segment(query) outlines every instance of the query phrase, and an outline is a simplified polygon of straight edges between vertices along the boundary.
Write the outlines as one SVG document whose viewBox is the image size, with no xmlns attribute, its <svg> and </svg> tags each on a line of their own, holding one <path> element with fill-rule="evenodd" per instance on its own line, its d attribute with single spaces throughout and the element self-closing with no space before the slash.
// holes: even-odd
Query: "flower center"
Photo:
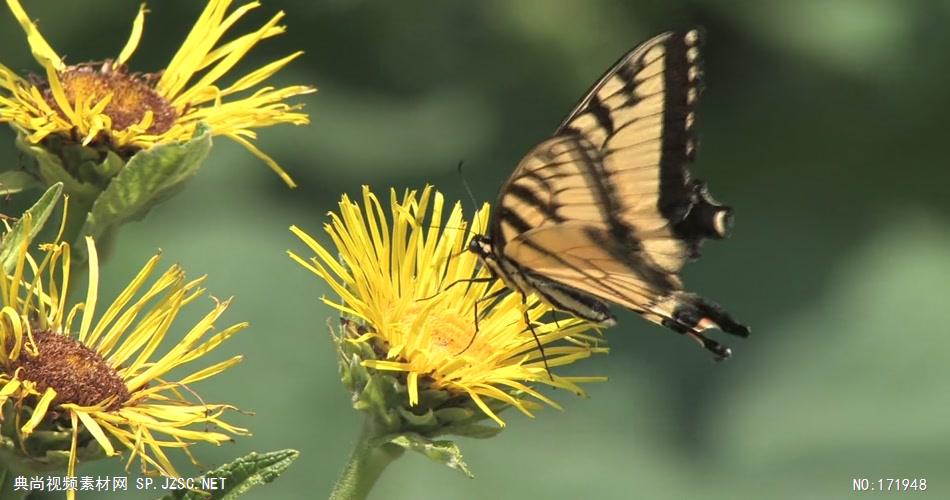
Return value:
<svg viewBox="0 0 950 500">
<path fill-rule="evenodd" d="M 34 339 L 39 353 L 36 357 L 25 353 L 16 362 L 14 368 L 21 368 L 21 378 L 36 383 L 38 390 L 44 391 L 48 388 L 54 389 L 57 394 L 54 404 L 72 403 L 82 406 L 93 406 L 109 400 L 106 411 L 112 411 L 120 408 L 129 398 L 130 394 L 119 374 L 104 361 L 96 352 L 68 336 L 52 331 L 34 331 Z"/>
<path fill-rule="evenodd" d="M 490 355 L 491 346 L 478 341 L 478 334 L 475 330 L 474 318 L 470 316 L 462 317 L 457 311 L 444 309 L 429 310 L 422 329 L 428 334 L 428 348 L 441 356 L 458 357 L 467 359 Z M 410 309 L 407 317 L 411 320 L 415 319 L 417 312 Z"/>
<path fill-rule="evenodd" d="M 444 311 L 432 311 L 425 327 L 429 330 L 433 347 L 442 349 L 454 355 L 459 353 L 468 346 L 474 334 L 474 328 L 471 317 L 466 321 L 456 315 L 448 314 Z"/>
<path fill-rule="evenodd" d="M 177 113 L 170 103 L 155 90 L 152 85 L 155 75 L 128 74 L 123 66 L 114 67 L 111 61 L 108 61 L 97 67 L 89 63 L 71 66 L 59 74 L 66 97 L 74 106 L 78 103 L 83 103 L 89 107 L 94 106 L 111 94 L 111 100 L 102 112 L 111 119 L 111 130 L 121 131 L 141 122 L 147 112 L 151 111 L 153 118 L 146 132 L 157 135 L 168 131 L 178 118 Z M 51 90 L 47 89 L 44 96 L 48 103 L 56 109 L 60 109 L 53 96 Z"/>
</svg>

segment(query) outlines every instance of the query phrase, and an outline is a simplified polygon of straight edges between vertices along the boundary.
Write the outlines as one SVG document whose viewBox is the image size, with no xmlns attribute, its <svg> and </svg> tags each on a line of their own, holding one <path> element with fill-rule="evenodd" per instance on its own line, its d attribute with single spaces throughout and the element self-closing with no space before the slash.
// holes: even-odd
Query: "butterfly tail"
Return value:
<svg viewBox="0 0 950 500">
<path fill-rule="evenodd" d="M 736 321 L 720 306 L 695 294 L 684 292 L 675 292 L 665 304 L 672 312 L 662 321 L 663 325 L 678 332 L 690 335 L 706 349 L 717 355 L 717 360 L 727 359 L 732 354 L 730 349 L 705 336 L 704 332 L 709 329 L 716 328 L 728 333 L 742 337 L 749 337 L 751 328 Z"/>
</svg>

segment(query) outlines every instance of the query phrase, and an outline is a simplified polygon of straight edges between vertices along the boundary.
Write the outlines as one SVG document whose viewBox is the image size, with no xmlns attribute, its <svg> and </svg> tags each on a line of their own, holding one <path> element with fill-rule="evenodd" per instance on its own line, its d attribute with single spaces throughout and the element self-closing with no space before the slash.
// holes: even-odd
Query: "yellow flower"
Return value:
<svg viewBox="0 0 950 500">
<path fill-rule="evenodd" d="M 46 79 L 24 79 L 0 64 L 0 122 L 9 122 L 26 132 L 29 142 L 38 143 L 52 134 L 60 134 L 84 144 L 101 143 L 121 152 L 130 153 L 159 143 L 190 140 L 199 122 L 209 124 L 213 134 L 230 137 L 261 159 L 291 187 L 295 186 L 293 180 L 275 161 L 251 143 L 257 136 L 253 129 L 284 123 L 301 125 L 309 123 L 308 115 L 299 111 L 301 106 L 284 103 L 287 98 L 315 91 L 312 87 L 296 85 L 282 88 L 262 87 L 241 98 L 233 97 L 257 86 L 303 53 L 297 52 L 258 68 L 223 88 L 217 84 L 259 41 L 284 33 L 285 27 L 277 24 L 285 14 L 280 12 L 258 30 L 225 43 L 219 43 L 227 31 L 247 12 L 259 6 L 258 2 L 248 3 L 227 15 L 231 0 L 210 0 L 189 34 L 169 63 L 160 73 L 146 74 L 130 73 L 126 65 L 137 47 L 143 32 L 146 7 L 142 5 L 134 22 L 129 40 L 116 59 L 98 63 L 66 64 L 44 38 L 17 0 L 6 1 L 25 33 L 34 57 L 44 70 Z"/>
<path fill-rule="evenodd" d="M 487 271 L 479 268 L 476 255 L 466 251 L 467 226 L 459 204 L 454 205 L 447 220 L 442 224 L 443 196 L 427 186 L 418 197 L 416 191 L 407 192 L 400 202 L 394 190 L 390 192 L 391 223 L 376 196 L 364 186 L 362 207 L 345 196 L 339 204 L 340 214 L 329 213 L 333 223 L 324 225 L 337 250 L 331 252 L 296 226 L 290 229 L 317 255 L 307 260 L 291 252 L 289 256 L 327 282 L 340 298 L 339 302 L 324 298 L 324 302 L 348 316 L 357 318 L 371 331 L 356 341 L 371 343 L 383 359 L 362 361 L 364 366 L 377 370 L 406 374 L 409 404 L 417 405 L 421 390 L 435 389 L 469 397 L 488 417 L 505 426 L 491 406 L 510 405 L 529 415 L 537 400 L 558 408 L 557 404 L 532 386 L 543 384 L 584 394 L 578 383 L 603 380 L 599 377 L 561 376 L 547 371 L 606 350 L 595 346 L 600 335 L 590 333 L 591 325 L 575 319 L 546 322 L 541 319 L 552 310 L 531 295 L 523 307 L 520 296 L 512 293 L 494 302 L 477 302 L 505 286 L 499 282 L 449 285 L 457 280 L 488 277 Z M 475 214 L 475 228 L 487 227 L 488 205 Z M 524 323 L 524 310 L 530 317 L 537 341 Z"/>
<path fill-rule="evenodd" d="M 6 416 L 15 415 L 17 449 L 29 450 L 24 444 L 35 431 L 66 428 L 72 434 L 67 473 L 74 476 L 81 436 L 85 430 L 106 455 L 117 455 L 117 449 L 129 450 L 128 465 L 138 458 L 145 473 L 179 476 L 166 454 L 168 448 L 186 451 L 195 442 L 221 443 L 232 440 L 230 435 L 247 435 L 248 431 L 222 421 L 223 412 L 236 409 L 230 405 L 206 403 L 192 391 L 192 384 L 220 373 L 241 361 L 241 355 L 167 379 L 168 373 L 203 357 L 248 325 L 243 322 L 213 333 L 215 321 L 227 309 L 229 301 L 219 302 L 163 355 L 156 354 L 182 308 L 202 295 L 202 277 L 188 282 L 181 267 L 174 265 L 147 286 L 159 262 L 159 255 L 153 256 L 111 304 L 97 316 L 99 272 L 95 243 L 86 237 L 89 277 L 85 300 L 69 308 L 66 304 L 70 286 L 70 247 L 66 242 L 41 245 L 42 259 L 38 261 L 28 252 L 29 240 L 16 249 L 16 265 L 11 275 L 0 273 L 1 308 L 0 313 L 0 404 Z M 30 455 L 32 459 L 42 461 L 45 455 Z"/>
</svg>

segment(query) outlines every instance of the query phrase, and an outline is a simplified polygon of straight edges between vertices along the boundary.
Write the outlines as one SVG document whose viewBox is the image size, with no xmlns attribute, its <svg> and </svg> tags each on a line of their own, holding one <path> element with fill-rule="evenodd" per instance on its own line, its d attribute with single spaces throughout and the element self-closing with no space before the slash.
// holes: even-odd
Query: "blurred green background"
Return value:
<svg viewBox="0 0 950 500">
<path fill-rule="evenodd" d="M 737 212 L 737 226 L 730 240 L 707 244 L 703 259 L 684 273 L 689 288 L 720 302 L 754 330 L 750 340 L 727 339 L 736 355 L 723 365 L 685 339 L 624 312 L 607 334 L 612 353 L 571 367 L 575 373 L 608 375 L 609 382 L 590 387 L 590 400 L 554 393 L 567 411 L 544 410 L 533 420 L 509 413 L 509 427 L 496 439 L 459 441 L 476 480 L 410 454 L 388 469 L 372 495 L 376 499 L 560 498 L 734 498 L 819 499 L 848 497 L 854 478 L 927 478 L 929 498 L 950 496 L 950 327 L 950 203 L 945 142 L 950 94 L 950 4 L 942 2 L 789 1 L 785 2 L 457 1 L 330 1 L 312 2 L 268 1 L 233 33 L 254 29 L 279 9 L 287 11 L 288 34 L 265 42 L 244 62 L 246 70 L 301 48 L 307 54 L 273 80 L 278 84 L 309 83 L 320 91 L 303 99 L 314 121 L 310 127 L 263 130 L 258 144 L 290 172 L 302 187 L 290 192 L 262 163 L 228 140 L 218 140 L 208 164 L 181 195 L 119 232 L 118 255 L 104 267 L 104 297 L 113 297 L 157 248 L 195 275 L 207 273 L 210 294 L 236 297 L 224 320 L 252 322 L 219 356 L 246 352 L 247 360 L 228 374 L 195 387 L 207 401 L 229 401 L 257 415 L 233 417 L 255 434 L 219 448 L 199 445 L 194 452 L 210 467 L 252 450 L 299 448 L 301 459 L 278 482 L 253 492 L 250 498 L 301 498 L 328 494 L 361 422 L 340 384 L 325 322 L 331 311 L 317 300 L 327 289 L 286 257 L 286 249 L 303 250 L 286 228 L 295 223 L 324 239 L 320 227 L 342 193 L 357 194 L 362 183 L 381 191 L 433 183 L 451 199 L 467 200 L 454 166 L 462 159 L 478 200 L 490 200 L 523 153 L 550 133 L 589 85 L 623 52 L 660 31 L 704 25 L 706 88 L 699 116 L 702 145 L 692 171 Z M 23 4 L 53 45 L 70 63 L 116 56 L 126 39 L 139 2 L 27 0 Z M 142 46 L 130 64 L 134 71 L 161 70 L 201 10 L 202 2 L 151 2 Z M 0 62 L 22 73 L 38 70 L 11 14 L 0 8 Z M 12 132 L 2 132 L 0 158 L 16 163 Z M 179 332 L 211 306 L 210 300 L 197 303 L 179 323 Z M 84 474 L 116 474 L 116 463 L 98 463 L 80 470 Z M 0 212 L 14 211 L 22 199 L 0 201 Z"/>
</svg>

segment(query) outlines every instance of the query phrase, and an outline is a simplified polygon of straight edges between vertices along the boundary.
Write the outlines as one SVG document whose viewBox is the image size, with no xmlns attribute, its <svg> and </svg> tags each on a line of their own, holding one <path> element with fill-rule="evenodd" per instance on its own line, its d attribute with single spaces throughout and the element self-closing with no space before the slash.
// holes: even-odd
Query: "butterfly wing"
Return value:
<svg viewBox="0 0 950 500">
<path fill-rule="evenodd" d="M 677 331 L 697 333 L 713 326 L 745 336 L 749 329 L 733 321 L 719 306 L 684 291 L 678 273 L 687 261 L 698 256 L 702 240 L 726 236 L 732 212 L 714 201 L 701 181 L 691 180 L 686 168 L 695 151 L 693 126 L 700 87 L 698 32 L 681 34 L 667 33 L 651 39 L 624 56 L 593 88 L 563 122 L 552 138 L 535 147 L 520 164 L 502 190 L 492 224 L 493 245 L 503 258 L 512 263 L 543 296 L 546 281 L 625 306 Z"/>
</svg>

